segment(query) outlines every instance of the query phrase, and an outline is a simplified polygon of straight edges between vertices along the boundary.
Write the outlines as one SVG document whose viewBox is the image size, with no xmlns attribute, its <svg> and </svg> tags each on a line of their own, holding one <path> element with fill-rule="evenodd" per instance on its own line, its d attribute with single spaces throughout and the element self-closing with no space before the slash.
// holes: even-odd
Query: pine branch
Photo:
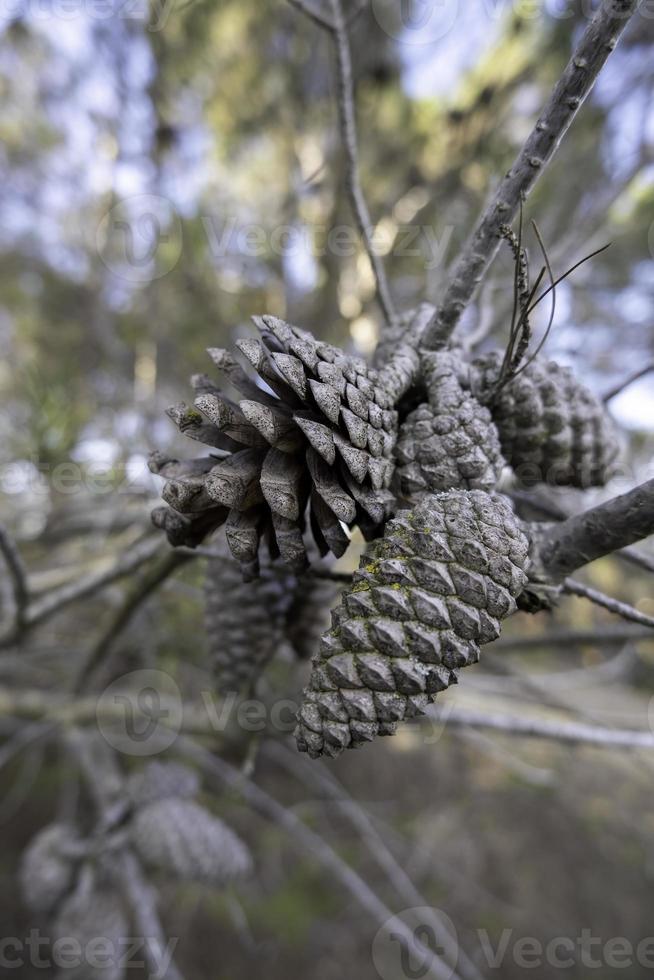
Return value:
<svg viewBox="0 0 654 980">
<path fill-rule="evenodd" d="M 427 711 L 428 718 L 441 722 L 445 727 L 462 728 L 473 728 L 500 732 L 512 735 L 549 739 L 570 744 L 585 744 L 611 748 L 654 749 L 654 735 L 649 731 L 622 729 L 610 729 L 599 726 L 570 722 L 555 722 L 539 719 L 533 719 L 497 713 L 489 713 L 466 708 L 460 708 L 449 704 L 444 707 L 435 706 Z"/>
<path fill-rule="evenodd" d="M 377 830 L 369 814 L 349 794 L 323 763 L 309 761 L 287 746 L 269 739 L 264 751 L 293 776 L 325 793 L 329 799 L 336 801 L 350 823 L 360 835 L 371 857 L 384 872 L 398 896 L 410 906 L 429 909 L 429 902 L 419 891 L 403 867 L 395 858 L 382 836 Z M 436 915 L 425 913 L 444 957 L 457 964 L 462 977 L 466 980 L 484 980 L 474 964 L 453 940 Z M 298 773 L 298 765 L 303 772 Z"/>
<path fill-rule="evenodd" d="M 587 27 L 563 73 L 553 90 L 535 126 L 511 168 L 501 182 L 472 236 L 460 256 L 445 294 L 425 336 L 425 347 L 435 349 L 446 343 L 498 250 L 501 241 L 500 226 L 511 223 L 520 205 L 543 172 L 592 87 L 600 71 L 639 4 L 639 0 L 605 0 Z"/>
<path fill-rule="evenodd" d="M 556 521 L 564 521 L 573 516 L 557 503 L 544 499 L 542 495 L 512 490 L 508 495 L 518 503 L 523 503 L 535 509 L 542 514 Z M 631 547 L 625 547 L 614 553 L 614 556 L 623 560 L 632 565 L 642 568 L 647 571 L 654 572 L 654 559 L 641 551 Z"/>
<path fill-rule="evenodd" d="M 654 617 L 646 615 L 631 605 L 608 596 L 601 592 L 571 578 L 566 578 L 563 584 L 563 592 L 585 598 L 593 603 L 602 607 L 626 620 L 654 629 Z"/>
<path fill-rule="evenodd" d="M 552 525 L 544 534 L 539 545 L 539 560 L 547 577 L 553 581 L 560 581 L 572 572 L 586 564 L 606 555 L 616 552 L 654 533 L 654 479 L 642 484 L 625 494 L 614 498 L 592 509 L 571 517 L 557 525 Z"/>
<path fill-rule="evenodd" d="M 41 597 L 34 599 L 22 607 L 21 622 L 21 631 L 31 629 L 51 617 L 70 604 L 94 594 L 115 581 L 129 575 L 166 546 L 158 536 L 149 535 L 120 557 L 109 567 L 93 574 L 88 574 L 73 582 L 52 590 Z M 18 638 L 15 630 L 0 639 L 0 647 L 11 645 Z"/>
<path fill-rule="evenodd" d="M 302 849 L 313 860 L 317 861 L 333 876 L 338 879 L 345 888 L 376 922 L 380 928 L 391 930 L 403 947 L 423 965 L 424 977 L 432 977 L 436 980 L 462 980 L 459 975 L 421 942 L 414 932 L 400 919 L 395 917 L 392 912 L 360 876 L 328 843 L 323 837 L 309 828 L 293 811 L 289 810 L 224 760 L 184 737 L 176 743 L 178 750 L 200 766 L 208 776 L 238 792 L 252 809 L 277 825 L 288 834 L 292 843 Z"/>
</svg>

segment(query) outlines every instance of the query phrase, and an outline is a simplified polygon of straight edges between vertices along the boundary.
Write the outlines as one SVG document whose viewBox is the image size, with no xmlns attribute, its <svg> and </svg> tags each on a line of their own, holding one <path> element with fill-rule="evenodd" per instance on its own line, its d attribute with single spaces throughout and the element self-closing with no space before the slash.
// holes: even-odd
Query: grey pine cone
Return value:
<svg viewBox="0 0 654 980">
<path fill-rule="evenodd" d="M 185 798 L 194 798 L 200 790 L 200 779 L 197 772 L 180 763 L 153 761 L 144 766 L 142 770 L 130 774 L 126 782 L 126 793 L 133 805 L 138 808 L 158 800 L 172 797 Z"/>
<path fill-rule="evenodd" d="M 498 432 L 489 412 L 464 386 L 459 375 L 460 354 L 450 351 L 423 353 L 421 360 L 428 401 L 410 413 L 401 426 L 396 451 L 398 488 L 402 496 L 410 498 L 426 491 L 441 491 L 453 488 L 490 490 L 497 484 L 504 463 Z"/>
<path fill-rule="evenodd" d="M 130 935 L 129 922 L 120 896 L 114 887 L 103 881 L 98 881 L 93 868 L 85 867 L 75 890 L 59 907 L 51 929 L 53 941 L 66 938 L 76 940 L 81 950 L 80 962 L 78 966 L 67 968 L 57 975 L 57 980 L 123 980 L 125 973 L 123 964 L 128 947 L 126 941 Z M 98 954 L 97 941 L 104 940 L 102 952 Z"/>
<path fill-rule="evenodd" d="M 136 812 L 131 823 L 130 838 L 138 854 L 148 868 L 182 880 L 194 880 L 218 887 L 251 872 L 252 860 L 248 848 L 229 827 L 197 803 L 177 798 L 169 798 L 149 804 Z"/>
<path fill-rule="evenodd" d="M 71 826 L 57 823 L 47 826 L 32 839 L 22 856 L 19 873 L 19 880 L 22 896 L 26 906 L 35 912 L 47 912 L 52 910 L 61 900 L 72 884 L 75 868 L 75 862 L 72 852 L 78 842 L 77 835 Z"/>
<path fill-rule="evenodd" d="M 379 735 L 393 734 L 399 721 L 421 714 L 436 694 L 457 680 L 457 670 L 478 660 L 479 646 L 499 636 L 501 620 L 516 609 L 515 600 L 527 583 L 528 541 L 506 499 L 479 491 L 453 490 L 439 495 L 425 495 L 414 509 L 400 512 L 387 526 L 384 538 L 371 546 L 333 618 L 333 628 L 323 638 L 299 712 L 296 733 L 298 748 L 314 757 L 339 755 L 344 748 L 355 748 Z"/>
<path fill-rule="evenodd" d="M 229 400 L 222 389 L 204 374 L 192 379 L 197 395 L 193 409 L 181 404 L 167 412 L 183 433 L 211 447 L 209 455 L 183 463 L 156 453 L 150 458 L 151 469 L 167 479 L 161 495 L 170 507 L 154 510 L 153 523 L 165 529 L 172 544 L 196 545 L 212 530 L 226 523 L 227 538 L 234 557 L 251 571 L 255 571 L 260 539 L 265 538 L 273 558 L 279 556 L 296 571 L 308 564 L 303 532 L 308 510 L 312 533 L 321 554 L 342 555 L 349 541 L 342 525 L 358 525 L 367 537 L 378 536 L 393 507 L 393 495 L 388 491 L 394 468 L 392 457 L 397 431 L 394 385 L 409 383 L 407 372 L 380 374 L 357 359 L 272 316 L 253 318 L 261 338 L 238 341 L 236 345 L 267 387 L 264 391 L 225 349 L 211 349 L 210 355 L 231 386 L 239 392 L 238 402 Z"/>
<path fill-rule="evenodd" d="M 537 358 L 520 374 L 495 391 L 503 356 L 497 351 L 473 361 L 471 374 L 474 388 L 479 398 L 488 404 L 498 430 L 504 455 L 521 481 L 526 484 L 541 482 L 585 488 L 604 485 L 611 476 L 619 448 L 613 425 L 603 406 L 589 390 L 577 380 L 571 370 L 553 361 Z"/>
<path fill-rule="evenodd" d="M 329 609 L 337 593 L 337 586 L 332 582 L 293 573 L 284 563 L 261 556 L 258 579 L 244 581 L 240 567 L 233 559 L 225 542 L 219 539 L 216 546 L 224 555 L 208 562 L 205 583 L 205 619 L 209 648 L 219 693 L 239 692 L 254 681 L 277 651 L 288 643 L 301 659 L 310 657 L 317 649 L 319 638 L 329 621 Z M 309 548 L 309 554 L 313 557 L 313 549 Z"/>
</svg>

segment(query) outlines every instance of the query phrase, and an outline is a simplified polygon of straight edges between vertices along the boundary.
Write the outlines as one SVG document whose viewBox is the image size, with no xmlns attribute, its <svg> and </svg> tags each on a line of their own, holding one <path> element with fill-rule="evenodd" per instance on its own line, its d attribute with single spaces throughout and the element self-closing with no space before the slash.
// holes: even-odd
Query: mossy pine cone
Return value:
<svg viewBox="0 0 654 980">
<path fill-rule="evenodd" d="M 400 512 L 387 526 L 384 538 L 371 546 L 333 618 L 333 628 L 324 636 L 298 716 L 297 747 L 313 756 L 337 756 L 344 748 L 355 748 L 378 735 L 392 735 L 399 721 L 421 714 L 436 694 L 457 680 L 457 669 L 478 661 L 480 645 L 494 640 L 500 633 L 500 620 L 516 609 L 515 599 L 527 583 L 528 542 L 506 499 L 479 491 L 456 491 L 424 496 L 414 509 Z"/>
<path fill-rule="evenodd" d="M 401 494 L 409 498 L 425 491 L 439 491 L 453 488 L 490 490 L 497 484 L 504 463 L 498 432 L 489 412 L 464 386 L 459 375 L 461 354 L 449 350 L 422 354 L 422 373 L 429 400 L 409 414 L 401 426 L 396 450 L 398 487 Z"/>
<path fill-rule="evenodd" d="M 151 469 L 168 479 L 162 494 L 169 508 L 158 508 L 153 515 L 154 524 L 165 529 L 172 544 L 195 546 L 210 532 L 225 523 L 228 541 L 235 558 L 253 570 L 261 538 L 266 539 L 272 558 L 279 556 L 296 571 L 308 564 L 303 534 L 307 513 L 320 554 L 343 554 L 349 541 L 342 525 L 358 525 L 367 538 L 378 536 L 394 505 L 389 488 L 394 468 L 392 454 L 398 428 L 391 382 L 357 359 L 274 317 L 254 318 L 261 338 L 239 341 L 236 345 L 266 386 L 265 391 L 225 349 L 208 351 L 231 388 L 238 393 L 236 402 L 227 398 L 223 389 L 203 374 L 192 379 L 197 395 L 193 409 L 181 403 L 167 412 L 183 433 L 211 447 L 210 455 L 184 463 L 156 453 L 151 457 Z"/>
<path fill-rule="evenodd" d="M 604 485 L 611 476 L 618 451 L 618 443 L 612 423 L 603 406 L 593 394 L 576 379 L 571 369 L 538 357 L 507 384 L 495 391 L 503 356 L 497 351 L 473 361 L 471 375 L 474 388 L 480 400 L 487 402 L 498 430 L 504 455 L 521 481 L 526 484 L 541 482 L 584 488 Z"/>
<path fill-rule="evenodd" d="M 220 886 L 251 871 L 252 861 L 248 848 L 229 827 L 196 802 L 178 798 L 168 798 L 148 804 L 135 812 L 130 829 L 131 840 L 139 856 L 147 867 L 179 879 L 199 881 L 214 886 Z"/>
<path fill-rule="evenodd" d="M 244 581 L 240 566 L 235 562 L 225 542 L 220 540 L 217 547 L 223 556 L 208 561 L 205 583 L 205 622 L 213 669 L 219 693 L 241 692 L 246 686 L 252 684 L 277 652 L 287 643 L 301 659 L 310 657 L 317 649 L 319 638 L 329 622 L 329 610 L 337 592 L 337 586 L 331 581 L 296 574 L 281 562 L 262 556 L 257 578 Z M 318 557 L 310 547 L 311 558 Z"/>
</svg>

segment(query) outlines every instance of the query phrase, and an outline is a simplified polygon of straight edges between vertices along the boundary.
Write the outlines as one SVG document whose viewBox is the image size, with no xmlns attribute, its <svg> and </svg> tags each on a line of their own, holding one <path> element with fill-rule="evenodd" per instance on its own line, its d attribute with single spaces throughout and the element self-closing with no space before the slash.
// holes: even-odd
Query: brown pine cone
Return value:
<svg viewBox="0 0 654 980">
<path fill-rule="evenodd" d="M 528 485 L 540 482 L 584 488 L 604 485 L 611 476 L 619 449 L 615 431 L 605 408 L 591 392 L 576 379 L 571 369 L 538 357 L 519 374 L 503 386 L 497 388 L 503 356 L 497 351 L 474 360 L 471 371 L 473 388 L 479 399 L 488 405 L 499 434 L 503 453 L 522 483 Z"/>
<path fill-rule="evenodd" d="M 154 453 L 149 466 L 167 480 L 162 494 L 169 508 L 159 508 L 152 514 L 155 524 L 165 529 L 172 544 L 195 546 L 211 531 L 226 523 L 228 541 L 235 558 L 251 570 L 255 568 L 261 537 L 265 538 L 273 558 L 279 555 L 293 569 L 302 570 L 308 562 L 302 534 L 308 509 L 312 533 L 321 554 L 343 555 L 349 541 L 342 525 L 359 526 L 368 539 L 379 535 L 395 503 L 388 489 L 394 469 L 392 455 L 397 433 L 396 386 L 408 383 L 410 371 L 377 373 L 363 362 L 275 317 L 254 318 L 261 338 L 236 342 L 266 388 L 248 376 L 227 351 L 213 348 L 209 353 L 231 387 L 241 396 L 234 402 L 204 374 L 192 379 L 197 395 L 194 408 L 178 404 L 167 413 L 184 434 L 211 447 L 210 455 L 183 463 Z"/>
<path fill-rule="evenodd" d="M 371 546 L 333 618 L 333 628 L 323 638 L 298 716 L 296 737 L 299 749 L 313 756 L 337 756 L 343 749 L 357 747 L 376 736 L 393 734 L 399 721 L 421 714 L 436 694 L 456 681 L 458 669 L 478 660 L 480 645 L 496 639 L 500 632 L 500 620 L 516 610 L 515 600 L 527 583 L 528 541 L 506 499 L 479 491 L 454 490 L 441 494 L 425 495 L 414 509 L 400 512 L 386 527 L 384 538 Z"/>
<path fill-rule="evenodd" d="M 398 464 L 396 474 L 400 494 L 409 499 L 426 491 L 438 491 L 456 488 L 490 490 L 497 484 L 504 463 L 498 433 L 489 412 L 464 385 L 460 375 L 461 355 L 454 351 L 423 353 L 421 360 L 428 401 L 411 412 L 401 426 L 395 453 Z"/>
</svg>

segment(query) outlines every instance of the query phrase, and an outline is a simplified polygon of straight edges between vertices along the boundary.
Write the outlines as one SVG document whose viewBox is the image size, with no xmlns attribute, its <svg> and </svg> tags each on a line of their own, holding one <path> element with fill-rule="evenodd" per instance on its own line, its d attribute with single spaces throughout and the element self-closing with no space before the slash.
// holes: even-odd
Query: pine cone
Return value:
<svg viewBox="0 0 654 980">
<path fill-rule="evenodd" d="M 502 449 L 507 460 L 522 482 L 527 485 L 541 482 L 584 488 L 604 485 L 610 478 L 618 452 L 617 438 L 610 419 L 603 406 L 588 389 L 577 380 L 571 370 L 552 361 L 537 358 L 521 373 L 496 391 L 502 360 L 500 352 L 493 352 L 473 362 L 471 375 L 474 389 L 480 400 L 488 404 L 499 433 Z"/>
<path fill-rule="evenodd" d="M 33 912 L 48 912 L 63 898 L 72 883 L 75 866 L 71 851 L 78 842 L 74 829 L 66 824 L 51 824 L 39 832 L 31 841 L 22 856 L 19 874 L 19 881 L 24 902 Z"/>
<path fill-rule="evenodd" d="M 310 657 L 317 648 L 319 637 L 329 621 L 329 608 L 337 593 L 336 584 L 311 576 L 297 576 L 282 563 L 262 557 L 257 580 L 245 581 L 225 542 L 221 540 L 216 545 L 222 556 L 208 562 L 205 583 L 205 619 L 209 645 L 219 693 L 239 692 L 254 681 L 277 651 L 288 642 L 300 658 Z M 308 553 L 312 559 L 317 556 L 309 545 Z"/>
<path fill-rule="evenodd" d="M 179 879 L 200 881 L 213 886 L 221 886 L 250 872 L 252 861 L 248 848 L 228 826 L 196 803 L 176 798 L 170 798 L 149 804 L 136 812 L 132 821 L 130 834 L 133 845 L 146 866 Z"/>
<path fill-rule="evenodd" d="M 500 620 L 516 609 L 515 599 L 527 583 L 528 542 L 506 499 L 479 491 L 454 490 L 436 495 L 425 495 L 415 509 L 401 512 L 387 526 L 383 540 L 373 543 L 333 619 L 333 628 L 323 638 L 298 717 L 296 736 L 299 749 L 313 756 L 336 756 L 345 748 L 356 747 L 378 735 L 393 734 L 399 721 L 421 714 L 436 694 L 457 680 L 457 669 L 479 660 L 479 645 L 493 641 L 500 633 Z"/>
<path fill-rule="evenodd" d="M 422 369 L 429 402 L 422 404 L 408 415 L 401 427 L 396 451 L 398 484 L 401 495 L 410 499 L 421 492 L 446 490 L 453 488 L 490 490 L 496 485 L 504 463 L 497 430 L 487 409 L 465 388 L 459 375 L 461 356 L 452 350 L 422 354 Z"/>
<path fill-rule="evenodd" d="M 137 807 L 141 807 L 158 800 L 172 797 L 181 798 L 194 798 L 200 791 L 200 780 L 197 772 L 180 763 L 174 762 L 162 762 L 154 761 L 149 763 L 141 770 L 130 775 L 126 782 L 126 793 L 133 805 Z"/>
<path fill-rule="evenodd" d="M 52 926 L 52 941 L 63 938 L 76 940 L 81 950 L 80 963 L 57 974 L 58 980 L 121 980 L 125 975 L 124 967 L 125 955 L 128 949 L 129 923 L 120 896 L 114 888 L 106 882 L 98 880 L 93 869 L 86 867 L 82 872 L 77 888 L 60 906 Z M 105 941 L 100 952 L 97 943 L 101 939 Z"/>
<path fill-rule="evenodd" d="M 378 373 L 359 360 L 274 317 L 254 318 L 262 339 L 238 341 L 237 346 L 265 383 L 267 391 L 251 380 L 227 351 L 213 348 L 209 353 L 230 384 L 244 397 L 234 403 L 204 374 L 192 379 L 197 393 L 194 409 L 180 404 L 167 412 L 183 433 L 212 447 L 211 455 L 184 463 L 153 454 L 150 468 L 167 479 L 162 495 L 171 508 L 159 508 L 152 514 L 155 524 L 165 529 L 172 544 L 196 545 L 211 531 L 224 523 L 233 556 L 255 575 L 259 541 L 265 536 L 273 559 L 279 555 L 293 570 L 302 570 L 308 562 L 302 534 L 308 506 L 312 532 L 321 554 L 343 555 L 349 540 L 342 526 L 357 524 L 369 539 L 379 534 L 393 507 L 393 496 L 388 490 L 393 472 L 392 453 L 396 439 L 397 415 L 393 407 L 398 394 L 393 385 L 408 384 L 409 369 Z"/>
<path fill-rule="evenodd" d="M 301 576 L 297 582 L 293 602 L 288 614 L 286 628 L 286 636 L 299 658 L 305 660 L 310 659 L 318 649 L 321 636 L 330 624 L 330 611 L 340 590 L 338 585 L 333 581 L 315 576 Z"/>
</svg>

